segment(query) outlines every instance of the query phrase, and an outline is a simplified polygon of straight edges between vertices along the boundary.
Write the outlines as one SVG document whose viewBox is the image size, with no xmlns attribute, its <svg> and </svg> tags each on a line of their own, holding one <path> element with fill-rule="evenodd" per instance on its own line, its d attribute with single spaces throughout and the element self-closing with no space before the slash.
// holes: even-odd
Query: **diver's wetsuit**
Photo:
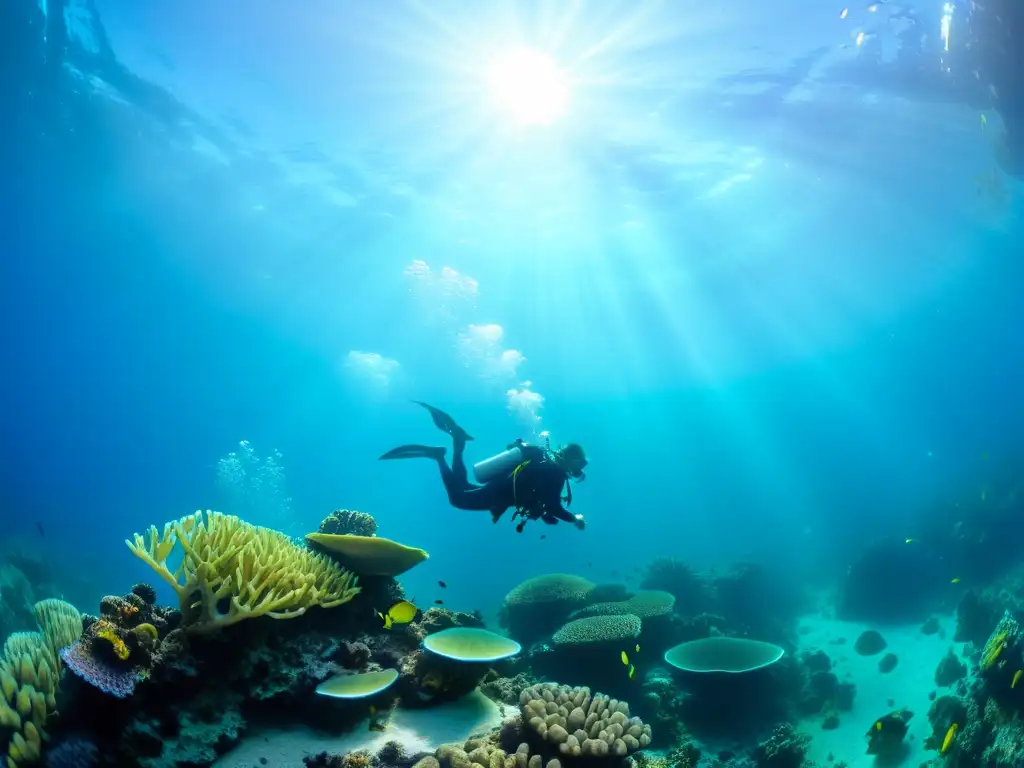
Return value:
<svg viewBox="0 0 1024 768">
<path fill-rule="evenodd" d="M 548 457 L 548 453 L 540 447 L 521 444 L 522 461 L 518 472 L 511 471 L 482 485 L 470 483 L 463 455 L 466 441 L 456 439 L 454 443 L 452 466 L 448 466 L 443 457 L 437 458 L 443 481 L 451 504 L 454 508 L 469 510 L 489 510 L 495 523 L 511 507 L 523 510 L 527 518 L 538 518 L 551 525 L 560 521 L 575 522 L 575 516 L 562 506 L 562 492 L 567 481 L 566 473 Z"/>
<path fill-rule="evenodd" d="M 445 448 L 420 445 L 402 445 L 382 455 L 380 459 L 432 458 L 437 462 L 451 505 L 457 509 L 490 511 L 494 523 L 512 506 L 525 518 L 517 527 L 520 532 L 527 519 L 540 519 L 549 524 L 556 524 L 559 520 L 579 524 L 579 520 L 562 505 L 562 491 L 569 479 L 563 469 L 551 459 L 548 451 L 516 441 L 522 453 L 522 460 L 518 466 L 482 485 L 470 483 L 463 455 L 467 441 L 473 439 L 446 413 L 425 403 L 414 401 L 428 410 L 435 425 L 453 439 L 453 459 L 451 467 L 445 462 Z"/>
</svg>

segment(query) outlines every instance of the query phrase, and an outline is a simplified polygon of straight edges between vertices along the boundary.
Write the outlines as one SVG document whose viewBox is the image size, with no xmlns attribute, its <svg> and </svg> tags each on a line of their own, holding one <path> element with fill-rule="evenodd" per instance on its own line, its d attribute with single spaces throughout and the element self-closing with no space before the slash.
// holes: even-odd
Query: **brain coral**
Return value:
<svg viewBox="0 0 1024 768">
<path fill-rule="evenodd" d="M 619 615 L 597 616 L 574 620 L 564 625 L 553 635 L 552 640 L 556 647 L 575 646 L 635 639 L 639 636 L 642 624 L 639 618 L 631 614 Z"/>
<path fill-rule="evenodd" d="M 540 684 L 526 689 L 520 694 L 520 708 L 523 722 L 526 726 L 549 744 L 557 745 L 561 754 L 568 756 L 602 757 L 608 755 L 622 757 L 648 746 L 651 741 L 651 728 L 636 717 L 630 718 L 628 704 L 599 694 L 593 696 L 588 688 L 574 688 L 552 684 Z"/>
<path fill-rule="evenodd" d="M 572 614 L 571 618 L 577 619 L 593 616 L 604 616 L 630 614 L 642 619 L 647 619 L 670 614 L 675 606 L 675 597 L 669 592 L 657 590 L 645 590 L 639 592 L 631 598 L 622 601 L 597 603 L 581 609 Z"/>
<path fill-rule="evenodd" d="M 533 577 L 521 583 L 508 593 L 503 602 L 508 609 L 517 606 L 535 606 L 547 604 L 579 604 L 584 602 L 595 587 L 593 583 L 584 578 L 569 574 L 555 573 Z"/>
</svg>

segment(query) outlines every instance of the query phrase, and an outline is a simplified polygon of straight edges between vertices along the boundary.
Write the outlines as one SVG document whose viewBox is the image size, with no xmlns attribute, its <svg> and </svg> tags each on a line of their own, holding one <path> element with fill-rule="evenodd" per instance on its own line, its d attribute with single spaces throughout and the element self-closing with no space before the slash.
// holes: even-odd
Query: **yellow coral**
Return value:
<svg viewBox="0 0 1024 768">
<path fill-rule="evenodd" d="M 104 628 L 96 633 L 96 637 L 110 643 L 116 656 L 122 660 L 127 660 L 130 654 L 128 647 L 113 629 L 108 629 Z"/>
<path fill-rule="evenodd" d="M 150 623 L 142 623 L 134 628 L 134 632 L 140 635 L 143 635 L 148 637 L 155 641 L 159 640 L 159 635 L 158 631 L 154 625 Z"/>
<path fill-rule="evenodd" d="M 56 696 L 61 668 L 59 657 L 60 649 L 77 641 L 83 632 L 81 614 L 71 605 L 61 600 L 51 599 L 36 603 L 33 610 L 40 632 L 15 632 L 5 641 L 0 659 L 0 727 L 4 727 L 11 740 L 0 748 L 6 750 L 8 768 L 38 761 L 42 755 L 42 744 L 46 737 L 44 726 L 56 708 Z"/>
<path fill-rule="evenodd" d="M 236 517 L 210 511 L 197 513 L 166 524 L 161 534 L 154 525 L 148 530 L 148 540 L 139 534 L 125 544 L 176 590 L 185 624 L 192 630 L 207 631 L 263 615 L 278 619 L 296 618 L 313 606 L 332 607 L 348 602 L 360 591 L 355 576 L 327 558 L 298 546 L 282 533 L 249 524 Z M 183 551 L 182 564 L 172 573 L 166 562 L 179 544 Z M 220 611 L 218 603 L 227 600 L 227 612 Z"/>
</svg>

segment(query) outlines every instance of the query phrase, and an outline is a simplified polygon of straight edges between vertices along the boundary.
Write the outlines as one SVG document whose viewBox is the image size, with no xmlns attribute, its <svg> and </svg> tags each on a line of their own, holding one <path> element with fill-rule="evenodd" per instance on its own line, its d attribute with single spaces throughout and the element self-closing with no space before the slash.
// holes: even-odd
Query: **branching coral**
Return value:
<svg viewBox="0 0 1024 768">
<path fill-rule="evenodd" d="M 355 576 L 327 558 L 298 546 L 282 533 L 246 523 L 238 518 L 211 511 L 197 513 L 167 524 L 161 533 L 152 525 L 146 538 L 138 534 L 126 545 L 177 591 L 184 625 L 194 630 L 209 631 L 247 619 L 265 615 L 277 619 L 295 618 L 313 606 L 332 607 L 348 602 L 360 591 Z M 167 563 L 179 544 L 183 552 L 181 564 L 173 573 Z"/>
</svg>

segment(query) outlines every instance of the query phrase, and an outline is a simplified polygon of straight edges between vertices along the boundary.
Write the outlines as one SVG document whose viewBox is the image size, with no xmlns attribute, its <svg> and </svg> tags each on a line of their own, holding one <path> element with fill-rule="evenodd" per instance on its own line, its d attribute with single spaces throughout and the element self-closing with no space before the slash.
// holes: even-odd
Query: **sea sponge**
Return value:
<svg viewBox="0 0 1024 768">
<path fill-rule="evenodd" d="M 592 695 L 589 688 L 571 687 L 546 683 L 526 688 L 520 695 L 520 709 L 523 722 L 537 735 L 550 744 L 557 745 L 561 754 L 572 757 L 602 757 L 608 755 L 621 757 L 646 747 L 651 743 L 651 728 L 636 717 L 630 718 L 628 704 L 600 694 Z"/>
<path fill-rule="evenodd" d="M 594 616 L 631 614 L 641 619 L 646 619 L 670 615 L 675 605 L 675 597 L 667 591 L 655 590 L 644 590 L 623 601 L 597 603 L 581 609 L 573 613 L 569 618 L 576 619 Z"/>
<path fill-rule="evenodd" d="M 355 510 L 341 509 L 333 512 L 322 521 L 319 527 L 319 533 L 344 535 L 348 534 L 369 537 L 375 536 L 377 531 L 377 524 L 372 515 Z"/>
<path fill-rule="evenodd" d="M 295 544 L 285 534 L 246 523 L 238 518 L 211 511 L 197 513 L 165 525 L 162 534 L 152 525 L 147 540 L 139 534 L 125 544 L 177 592 L 184 625 L 195 631 L 211 631 L 250 618 L 266 615 L 276 619 L 295 618 L 313 606 L 333 607 L 350 601 L 360 590 L 355 576 L 322 555 L 313 553 Z M 166 563 L 178 544 L 184 552 L 182 562 L 174 573 Z M 227 612 L 220 611 L 218 603 L 228 600 Z"/>
<path fill-rule="evenodd" d="M 640 634 L 642 625 L 641 619 L 631 614 L 620 615 L 598 616 L 577 619 L 566 624 L 553 635 L 552 640 L 556 648 L 618 642 L 637 638 Z"/>
</svg>

